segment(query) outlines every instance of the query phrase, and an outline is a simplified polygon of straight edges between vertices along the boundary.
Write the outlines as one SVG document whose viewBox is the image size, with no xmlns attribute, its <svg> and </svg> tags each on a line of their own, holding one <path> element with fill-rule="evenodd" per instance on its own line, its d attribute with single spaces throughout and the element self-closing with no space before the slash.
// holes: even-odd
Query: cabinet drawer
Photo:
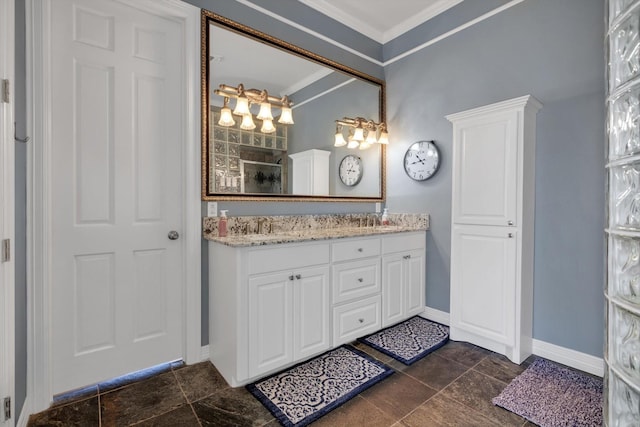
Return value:
<svg viewBox="0 0 640 427">
<path fill-rule="evenodd" d="M 375 294 L 381 290 L 380 273 L 380 257 L 333 265 L 332 287 L 333 303 L 345 302 L 357 298 L 365 297 Z"/>
<path fill-rule="evenodd" d="M 349 240 L 333 243 L 332 246 L 332 262 L 336 262 L 354 260 L 380 255 L 380 239 L 376 237 L 364 239 Z"/>
<path fill-rule="evenodd" d="M 381 314 L 380 303 L 381 299 L 378 294 L 377 296 L 371 297 L 336 307 L 333 310 L 333 345 L 336 346 L 352 341 L 367 334 L 375 332 L 381 328 Z"/>
<path fill-rule="evenodd" d="M 424 232 L 420 232 L 418 233 L 401 233 L 394 235 L 384 236 L 382 243 L 382 252 L 385 254 L 389 253 L 406 251 L 425 248 L 425 242 L 426 236 Z"/>
<path fill-rule="evenodd" d="M 280 247 L 269 246 L 268 248 L 252 249 L 248 251 L 248 264 L 249 274 L 253 274 L 278 271 L 283 270 L 292 270 L 309 266 L 325 264 L 329 263 L 330 254 L 329 243 L 324 243 L 320 244 L 314 243 L 313 244 L 295 245 Z"/>
</svg>

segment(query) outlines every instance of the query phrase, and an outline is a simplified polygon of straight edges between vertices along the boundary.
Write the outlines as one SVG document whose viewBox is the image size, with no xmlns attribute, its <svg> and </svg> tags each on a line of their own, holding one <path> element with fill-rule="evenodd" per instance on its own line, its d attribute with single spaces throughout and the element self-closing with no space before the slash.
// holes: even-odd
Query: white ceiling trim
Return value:
<svg viewBox="0 0 640 427">
<path fill-rule="evenodd" d="M 464 0 L 441 0 L 408 19 L 403 22 L 398 24 L 386 31 L 382 34 L 381 43 L 384 44 L 407 32 L 412 29 L 436 16 L 450 8 L 462 2 Z M 309 0 L 301 0 L 305 2 Z"/>
<path fill-rule="evenodd" d="M 382 66 L 386 66 L 415 53 L 444 39 L 476 24 L 487 19 L 512 7 L 525 1 L 526 0 L 513 0 L 510 2 L 505 4 L 482 15 L 441 35 L 430 40 L 420 45 L 384 62 Z"/>
<path fill-rule="evenodd" d="M 260 12 L 284 23 L 316 37 L 353 54 L 382 67 L 382 62 L 376 59 L 362 53 L 352 48 L 314 31 L 297 23 L 272 12 L 247 0 L 234 0 L 244 5 Z"/>
<path fill-rule="evenodd" d="M 297 82 L 284 89 L 280 96 L 290 95 L 300 90 L 330 74 L 335 71 L 332 69 L 326 68 L 320 70 Z"/>
<path fill-rule="evenodd" d="M 382 31 L 368 24 L 364 21 L 347 14 L 341 8 L 329 3 L 325 0 L 298 0 L 302 3 L 336 20 L 374 40 L 379 43 L 384 44 L 434 17 L 448 9 L 462 2 L 464 0 L 441 0 L 424 9 L 410 18 L 396 25 L 385 31 Z"/>
<path fill-rule="evenodd" d="M 255 4 L 247 0 L 235 0 L 235 1 L 269 16 L 279 21 L 287 24 L 327 42 L 337 47 L 347 51 L 366 60 L 377 65 L 384 67 L 413 54 L 446 38 L 510 8 L 526 0 L 514 0 L 487 13 L 426 42 L 410 50 L 396 56 L 384 62 L 382 62 L 334 40 L 274 13 Z"/>
</svg>

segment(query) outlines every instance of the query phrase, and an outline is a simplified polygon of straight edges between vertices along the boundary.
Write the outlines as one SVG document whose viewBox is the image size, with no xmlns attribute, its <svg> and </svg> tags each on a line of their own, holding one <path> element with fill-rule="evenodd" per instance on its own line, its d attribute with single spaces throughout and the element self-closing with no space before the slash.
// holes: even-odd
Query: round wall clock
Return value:
<svg viewBox="0 0 640 427">
<path fill-rule="evenodd" d="M 412 144 L 406 152 L 404 158 L 404 167 L 405 171 L 409 177 L 415 180 L 420 181 L 426 180 L 430 178 L 437 172 L 440 165 L 440 153 L 434 141 L 419 141 Z"/>
<path fill-rule="evenodd" d="M 349 186 L 353 186 L 357 185 L 360 181 L 362 177 L 363 173 L 363 167 L 361 158 L 355 155 L 346 155 L 342 160 L 339 166 L 339 178 L 345 185 Z"/>
</svg>

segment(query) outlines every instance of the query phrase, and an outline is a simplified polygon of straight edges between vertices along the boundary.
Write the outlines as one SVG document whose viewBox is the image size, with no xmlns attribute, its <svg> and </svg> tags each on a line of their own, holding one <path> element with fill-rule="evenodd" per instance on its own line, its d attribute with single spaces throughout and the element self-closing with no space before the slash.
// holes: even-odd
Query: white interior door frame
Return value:
<svg viewBox="0 0 640 427">
<path fill-rule="evenodd" d="M 52 212 L 51 165 L 52 143 L 51 138 L 52 84 L 51 77 L 50 16 L 54 0 L 27 0 L 27 126 L 33 142 L 28 147 L 27 183 L 28 193 L 28 229 L 27 233 L 28 271 L 28 384 L 27 397 L 30 407 L 24 409 L 35 412 L 46 409 L 52 401 L 51 322 L 51 298 Z M 182 119 L 183 147 L 183 219 L 184 252 L 183 302 L 183 358 L 187 364 L 201 361 L 201 271 L 200 132 L 200 9 L 178 0 L 116 0 L 122 3 L 178 22 L 181 26 L 185 41 L 183 62 L 185 79 L 180 102 L 184 102 L 184 115 Z"/>
<path fill-rule="evenodd" d="M 11 248 L 8 261 L 0 261 L 0 402 L 3 402 L 5 397 L 11 397 L 11 416 L 5 420 L 4 411 L 0 411 L 0 426 L 11 426 L 15 425 L 15 285 L 15 259 L 13 247 L 15 246 L 15 228 L 14 224 L 15 208 L 15 187 L 14 183 L 15 157 L 15 145 L 13 133 L 14 125 L 14 98 L 13 94 L 15 54 L 14 31 L 15 23 L 14 0 L 0 0 L 0 80 L 8 80 L 8 92 L 0 96 L 0 242 L 8 238 Z"/>
</svg>

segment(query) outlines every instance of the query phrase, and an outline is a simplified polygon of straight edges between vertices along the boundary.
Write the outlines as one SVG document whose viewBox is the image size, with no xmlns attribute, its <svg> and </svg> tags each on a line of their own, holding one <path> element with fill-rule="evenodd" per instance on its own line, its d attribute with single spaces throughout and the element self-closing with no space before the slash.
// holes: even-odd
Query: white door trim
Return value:
<svg viewBox="0 0 640 427">
<path fill-rule="evenodd" d="M 9 239 L 11 247 L 10 259 L 0 265 L 0 339 L 0 403 L 7 397 L 11 397 L 11 417 L 7 421 L 4 417 L 4 410 L 0 414 L 0 426 L 11 426 L 15 425 L 15 287 L 15 225 L 14 221 L 15 211 L 15 145 L 13 133 L 14 125 L 14 104 L 15 98 L 13 94 L 15 85 L 14 72 L 15 58 L 14 45 L 15 23 L 14 0 L 0 0 L 0 80 L 7 79 L 9 83 L 9 100 L 0 99 L 0 170 L 2 174 L 0 181 L 0 240 Z"/>
<path fill-rule="evenodd" d="M 28 133 L 33 137 L 28 149 L 27 181 L 28 195 L 28 244 L 28 356 L 28 398 L 33 406 L 28 410 L 35 412 L 45 409 L 52 403 L 51 348 L 51 250 L 52 189 L 50 185 L 52 144 L 51 137 L 51 83 L 50 14 L 53 0 L 27 0 L 27 107 Z M 182 122 L 183 136 L 183 198 L 182 202 L 183 210 L 184 263 L 183 314 L 184 339 L 182 354 L 186 363 L 200 362 L 201 342 L 201 278 L 200 143 L 200 72 L 199 60 L 200 40 L 200 9 L 177 0 L 117 0 L 131 6 L 172 19 L 181 25 L 185 40 L 185 57 L 181 59 L 185 67 L 184 105 L 185 115 Z"/>
</svg>

